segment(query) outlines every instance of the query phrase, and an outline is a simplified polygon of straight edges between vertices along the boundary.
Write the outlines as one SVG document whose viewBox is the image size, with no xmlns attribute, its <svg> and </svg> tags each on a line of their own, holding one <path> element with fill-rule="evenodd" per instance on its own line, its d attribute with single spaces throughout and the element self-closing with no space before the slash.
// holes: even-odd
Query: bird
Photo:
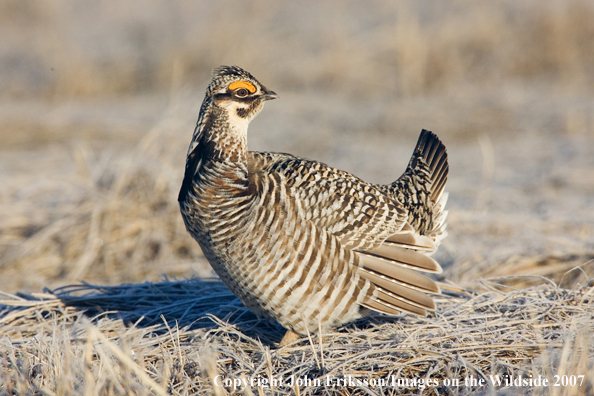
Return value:
<svg viewBox="0 0 594 396">
<path fill-rule="evenodd" d="M 184 175 L 178 198 L 181 213 L 187 230 L 200 246 L 206 258 L 223 283 L 250 309 L 259 316 L 279 323 L 287 331 L 279 344 L 285 346 L 311 333 L 325 332 L 368 315 L 373 311 L 389 315 L 408 313 L 423 316 L 436 309 L 432 296 L 441 292 L 436 282 L 421 273 L 442 273 L 441 265 L 430 257 L 446 235 L 447 195 L 444 191 L 449 169 L 446 147 L 434 133 L 423 129 L 405 172 L 390 185 L 368 183 L 350 173 L 316 161 L 285 153 L 249 151 L 247 143 L 248 124 L 261 112 L 265 102 L 278 98 L 277 94 L 263 85 L 247 71 L 237 66 L 220 66 L 213 71 L 213 78 L 207 88 L 188 150 Z"/>
</svg>

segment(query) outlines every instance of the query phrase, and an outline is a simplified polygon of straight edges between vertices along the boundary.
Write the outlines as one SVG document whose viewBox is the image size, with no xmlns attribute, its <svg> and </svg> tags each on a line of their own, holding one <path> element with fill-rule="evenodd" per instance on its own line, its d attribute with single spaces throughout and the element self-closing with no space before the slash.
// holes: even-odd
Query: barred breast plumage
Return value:
<svg viewBox="0 0 594 396">
<path fill-rule="evenodd" d="M 243 303 L 258 314 L 277 321 L 288 330 L 282 344 L 292 341 L 297 335 L 324 330 L 355 320 L 373 310 L 393 315 L 402 311 L 422 315 L 436 307 L 428 293 L 440 293 L 436 283 L 418 272 L 442 272 L 439 264 L 429 257 L 445 235 L 445 203 L 448 195 L 443 193 L 448 171 L 447 154 L 444 146 L 433 133 L 423 130 L 405 173 L 390 185 L 369 184 L 351 174 L 320 163 L 287 154 L 254 152 L 247 151 L 247 126 L 261 110 L 265 101 L 278 97 L 240 67 L 224 67 L 217 68 L 207 91 L 188 152 L 185 174 L 179 196 L 180 209 L 188 231 L 199 243 L 206 257 L 221 279 Z"/>
</svg>

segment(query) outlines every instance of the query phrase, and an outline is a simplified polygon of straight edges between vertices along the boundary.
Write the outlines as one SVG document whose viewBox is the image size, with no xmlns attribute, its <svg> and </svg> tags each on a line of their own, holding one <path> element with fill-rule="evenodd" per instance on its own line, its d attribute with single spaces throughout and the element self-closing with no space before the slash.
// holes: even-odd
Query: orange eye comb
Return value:
<svg viewBox="0 0 594 396">
<path fill-rule="evenodd" d="M 231 90 L 235 90 L 239 88 L 243 88 L 247 89 L 250 93 L 255 93 L 256 91 L 256 87 L 252 84 L 246 81 L 236 81 L 229 85 L 228 89 Z"/>
</svg>

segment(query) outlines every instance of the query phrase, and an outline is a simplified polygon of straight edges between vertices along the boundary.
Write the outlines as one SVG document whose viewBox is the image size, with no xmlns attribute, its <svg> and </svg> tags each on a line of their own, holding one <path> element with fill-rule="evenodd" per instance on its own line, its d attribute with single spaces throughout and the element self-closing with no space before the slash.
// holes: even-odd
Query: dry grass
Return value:
<svg viewBox="0 0 594 396">
<path fill-rule="evenodd" d="M 594 273 L 594 255 L 590 253 L 581 254 L 541 255 L 534 254 L 518 255 L 512 255 L 506 258 L 503 262 L 477 263 L 470 261 L 463 261 L 458 264 L 457 271 L 464 272 L 463 280 L 467 283 L 476 279 L 497 277 L 500 283 L 518 288 L 523 288 L 552 281 L 563 287 L 570 288 L 577 283 L 587 284 L 591 278 L 589 274 Z"/>
<path fill-rule="evenodd" d="M 89 285 L 78 285 L 34 295 L 5 295 L 0 303 L 0 338 L 2 345 L 0 379 L 2 394 L 174 394 L 296 394 L 307 395 L 428 394 L 499 394 L 586 395 L 594 392 L 594 288 L 590 285 L 569 290 L 558 288 L 554 283 L 518 290 L 484 280 L 481 294 L 450 285 L 444 285 L 444 295 L 438 299 L 438 310 L 426 319 L 407 317 L 396 319 L 377 315 L 321 336 L 313 335 L 281 349 L 275 346 L 282 336 L 280 328 L 259 320 L 242 306 L 219 281 L 194 280 L 101 287 Z M 490 375 L 548 378 L 551 383 L 546 387 L 522 386 L 492 386 Z M 425 385 L 329 385 L 349 375 L 360 380 L 382 379 L 425 380 Z M 255 380 L 254 386 L 218 387 L 213 385 L 218 375 L 231 379 Z M 581 386 L 552 386 L 555 376 L 584 375 Z M 268 389 L 262 381 L 282 379 L 285 384 Z M 290 387 L 291 377 L 315 381 Z M 464 383 L 472 377 L 486 381 L 483 385 Z M 459 380 L 459 386 L 445 386 L 445 380 Z"/>
</svg>

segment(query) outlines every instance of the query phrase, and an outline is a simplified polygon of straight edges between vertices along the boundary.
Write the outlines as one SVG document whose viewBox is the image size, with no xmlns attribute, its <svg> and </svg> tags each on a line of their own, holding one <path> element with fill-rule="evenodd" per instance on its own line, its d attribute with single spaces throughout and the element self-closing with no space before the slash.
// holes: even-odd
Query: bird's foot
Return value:
<svg viewBox="0 0 594 396">
<path fill-rule="evenodd" d="M 280 347 L 283 347 L 291 343 L 300 339 L 300 335 L 290 330 L 287 330 L 287 331 L 282 339 L 280 343 Z"/>
</svg>

